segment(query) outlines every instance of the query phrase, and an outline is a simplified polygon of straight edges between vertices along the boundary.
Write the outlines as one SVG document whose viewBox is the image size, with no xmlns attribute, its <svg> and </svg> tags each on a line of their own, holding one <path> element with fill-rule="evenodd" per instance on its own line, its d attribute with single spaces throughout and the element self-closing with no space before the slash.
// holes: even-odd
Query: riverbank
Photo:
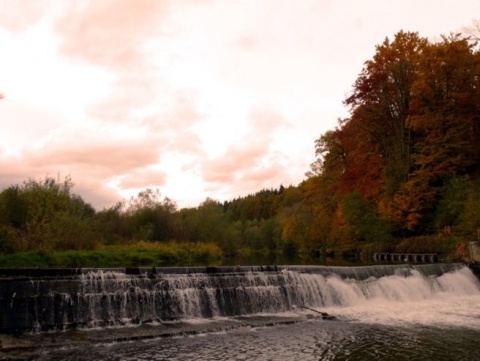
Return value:
<svg viewBox="0 0 480 361">
<path fill-rule="evenodd" d="M 4 268 L 20 268 L 24 267 L 51 268 L 71 268 L 86 267 L 97 268 L 130 267 L 186 266 L 209 265 L 218 265 L 222 259 L 222 252 L 218 246 L 212 243 L 183 243 L 169 242 L 161 243 L 137 242 L 131 244 L 111 246 L 104 246 L 94 250 L 69 250 L 65 251 L 41 250 L 8 254 L 0 254 L 0 266 Z"/>
</svg>

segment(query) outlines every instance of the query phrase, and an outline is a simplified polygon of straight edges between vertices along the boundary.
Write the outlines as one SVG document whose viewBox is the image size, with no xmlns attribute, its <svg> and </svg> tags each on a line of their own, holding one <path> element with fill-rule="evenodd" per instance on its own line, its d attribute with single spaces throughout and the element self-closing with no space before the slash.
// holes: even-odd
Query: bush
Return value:
<svg viewBox="0 0 480 361">
<path fill-rule="evenodd" d="M 10 228 L 6 226 L 1 226 L 0 224 L 0 254 L 3 253 L 7 254 L 15 252 L 15 232 Z"/>
<path fill-rule="evenodd" d="M 96 250 L 79 250 L 57 251 L 49 253 L 40 251 L 30 252 L 23 252 L 0 256 L 0 267 L 70 267 L 74 268 L 85 267 L 96 267 L 100 268 L 117 267 L 150 267 L 173 266 L 206 266 L 219 264 L 222 259 L 222 253 L 219 247 L 212 243 L 153 243 L 139 242 L 134 244 L 123 246 L 109 246 Z"/>
<path fill-rule="evenodd" d="M 436 253 L 453 254 L 455 251 L 455 246 L 458 242 L 450 236 L 444 235 L 429 235 L 427 236 L 421 236 L 404 239 L 399 243 L 397 245 L 395 250 L 396 252 L 415 253 Z"/>
</svg>

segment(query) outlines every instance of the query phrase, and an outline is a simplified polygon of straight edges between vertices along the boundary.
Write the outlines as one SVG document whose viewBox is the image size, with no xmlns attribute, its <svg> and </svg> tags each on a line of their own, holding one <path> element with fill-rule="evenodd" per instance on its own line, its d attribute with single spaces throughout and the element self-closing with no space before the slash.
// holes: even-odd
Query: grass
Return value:
<svg viewBox="0 0 480 361">
<path fill-rule="evenodd" d="M 174 266 L 207 266 L 220 264 L 222 257 L 222 253 L 219 247 L 212 243 L 158 243 L 136 242 L 138 243 L 127 245 L 105 246 L 96 250 L 82 250 L 54 251 L 50 252 L 40 251 L 23 252 L 5 255 L 0 255 L 0 267 L 9 268 L 37 267 L 41 268 L 56 267 L 76 268 L 85 267 L 103 268 L 116 267 L 151 267 Z"/>
</svg>

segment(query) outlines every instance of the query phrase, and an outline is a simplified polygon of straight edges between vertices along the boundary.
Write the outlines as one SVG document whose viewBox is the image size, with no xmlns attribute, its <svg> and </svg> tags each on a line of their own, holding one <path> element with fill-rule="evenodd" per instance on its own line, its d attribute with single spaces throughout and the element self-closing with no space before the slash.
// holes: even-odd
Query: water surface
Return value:
<svg viewBox="0 0 480 361">
<path fill-rule="evenodd" d="M 65 348 L 60 350 L 44 352 L 36 357 L 35 360 L 194 360 L 376 360 L 480 360 L 480 351 L 478 344 L 480 330 L 462 327 L 439 327 L 425 326 L 417 327 L 391 326 L 343 321 L 325 321 L 317 319 L 291 325 L 255 328 L 240 328 L 225 332 L 202 335 L 109 344 L 100 344 L 87 348 Z"/>
</svg>

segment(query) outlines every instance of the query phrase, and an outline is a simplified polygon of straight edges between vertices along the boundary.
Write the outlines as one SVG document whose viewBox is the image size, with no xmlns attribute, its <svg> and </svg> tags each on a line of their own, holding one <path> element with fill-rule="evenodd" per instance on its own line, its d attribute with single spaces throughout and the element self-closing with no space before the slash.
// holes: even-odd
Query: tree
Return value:
<svg viewBox="0 0 480 361">
<path fill-rule="evenodd" d="M 59 178 L 47 177 L 42 180 L 38 180 L 30 179 L 23 184 L 22 192 L 28 207 L 28 212 L 26 226 L 26 231 L 28 235 L 28 249 L 46 248 L 50 249 L 54 247 L 54 241 L 49 236 L 51 235 L 50 228 L 54 226 L 53 222 L 56 214 L 68 211 L 71 190 L 74 185 L 70 177 L 66 177 L 63 181 Z"/>
<path fill-rule="evenodd" d="M 480 230 L 480 180 L 477 180 L 468 182 L 466 192 L 466 196 L 465 198 L 463 212 L 459 214 L 457 221 L 454 225 L 454 227 L 458 227 L 459 234 L 461 234 L 463 239 L 470 241 L 475 240 L 479 240 Z"/>
<path fill-rule="evenodd" d="M 315 154 L 317 158 L 315 162 L 311 164 L 311 171 L 306 174 L 310 178 L 315 176 L 332 177 L 336 179 L 343 173 L 346 167 L 346 151 L 342 139 L 340 130 L 337 129 L 333 131 L 328 131 L 315 140 Z"/>
<path fill-rule="evenodd" d="M 134 239 L 148 241 L 165 241 L 173 239 L 174 231 L 174 214 L 176 210 L 176 205 L 168 198 L 161 199 L 161 192 L 157 189 L 148 188 L 138 193 L 137 197 L 132 197 L 127 205 L 126 214 L 131 226 L 131 237 Z"/>
<path fill-rule="evenodd" d="M 373 242 L 379 244 L 387 243 L 391 238 L 389 227 L 388 223 L 383 220 L 377 213 L 374 207 L 363 198 L 359 192 L 352 192 L 342 200 L 342 210 L 349 235 L 358 241 L 362 241 Z"/>
<path fill-rule="evenodd" d="M 479 99 L 480 91 L 480 56 L 474 52 L 472 45 L 464 38 L 455 34 L 448 37 L 444 37 L 442 42 L 435 44 L 430 44 L 424 51 L 419 68 L 419 77 L 413 88 L 412 115 L 409 120 L 409 127 L 417 133 L 415 163 L 417 171 L 429 168 L 438 178 L 450 177 L 453 173 L 466 173 L 472 165 L 476 166 L 479 159 L 478 142 L 480 138 L 480 103 Z"/>
<path fill-rule="evenodd" d="M 447 234 L 455 233 L 461 229 L 456 229 L 459 223 L 460 218 L 464 212 L 470 186 L 470 182 L 467 177 L 462 177 L 454 176 L 449 179 L 442 187 L 439 191 L 439 197 L 440 199 L 435 210 L 435 218 L 434 223 L 436 231 Z"/>
<path fill-rule="evenodd" d="M 17 185 L 11 186 L 0 193 L 0 222 L 15 228 L 20 228 L 24 226 L 27 220 L 27 204 L 25 199 L 22 195 L 21 188 Z"/>
<path fill-rule="evenodd" d="M 355 82 L 352 95 L 347 98 L 345 103 L 351 107 L 352 117 L 360 117 L 359 125 L 370 134 L 380 146 L 380 154 L 384 160 L 386 169 L 387 189 L 393 195 L 401 184 L 407 180 L 411 167 L 412 136 L 411 131 L 407 126 L 407 120 L 410 111 L 411 89 L 416 79 L 419 58 L 427 44 L 427 40 L 416 33 L 399 31 L 392 42 L 387 38 L 382 45 L 377 46 L 373 60 L 367 61 L 359 77 Z"/>
<path fill-rule="evenodd" d="M 407 126 L 416 135 L 412 157 L 414 164 L 408 178 L 396 196 L 396 207 L 409 230 L 422 232 L 429 228 L 429 218 L 439 199 L 439 189 L 454 175 L 463 175 L 477 171 L 480 158 L 478 147 L 480 139 L 480 83 L 480 59 L 478 53 L 474 52 L 473 46 L 463 37 L 454 34 L 449 37 L 443 37 L 442 42 L 430 44 L 424 48 L 419 62 L 417 79 L 412 87 L 411 112 Z"/>
<path fill-rule="evenodd" d="M 218 201 L 208 198 L 203 202 L 202 202 L 198 208 L 198 222 L 199 236 L 201 241 L 211 241 L 221 243 L 222 239 L 223 230 L 225 225 L 225 219 L 223 213 L 223 207 Z"/>
<path fill-rule="evenodd" d="M 471 25 L 466 27 L 463 29 L 464 33 L 468 35 L 470 40 L 472 40 L 474 44 L 479 41 L 480 41 L 480 20 L 478 19 L 474 19 Z"/>
<path fill-rule="evenodd" d="M 128 228 L 125 215 L 121 210 L 125 207 L 123 202 L 119 202 L 112 206 L 96 213 L 94 227 L 96 236 L 101 243 L 108 245 L 116 244 L 125 242 L 132 237 Z"/>
<path fill-rule="evenodd" d="M 46 176 L 43 180 L 28 179 L 22 186 L 16 185 L 5 189 L 0 195 L 0 224 L 3 231 L 3 235 L 7 234 L 10 241 L 13 239 L 11 250 L 60 249 L 69 249 L 92 248 L 96 244 L 91 230 L 95 211 L 91 205 L 84 202 L 82 198 L 72 193 L 73 183 L 70 177 L 65 177 L 62 181 L 59 177 L 55 178 Z"/>
</svg>

